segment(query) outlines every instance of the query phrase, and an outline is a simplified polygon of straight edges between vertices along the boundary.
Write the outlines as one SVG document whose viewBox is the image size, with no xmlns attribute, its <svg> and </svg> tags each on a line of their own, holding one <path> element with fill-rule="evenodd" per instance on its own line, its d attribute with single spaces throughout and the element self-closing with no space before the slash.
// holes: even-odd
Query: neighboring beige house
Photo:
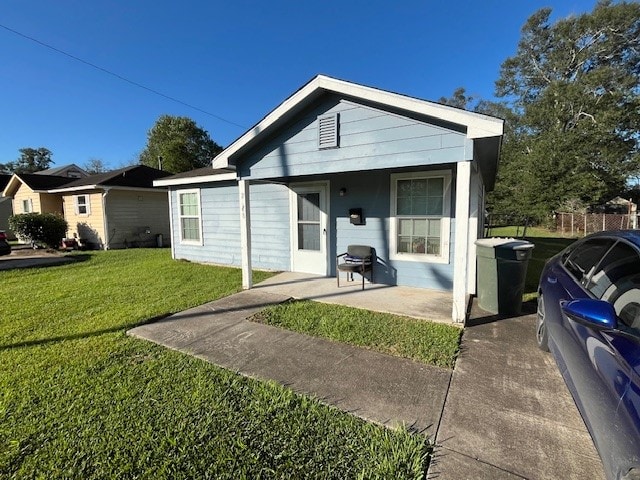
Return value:
<svg viewBox="0 0 640 480">
<path fill-rule="evenodd" d="M 33 173 L 21 173 L 12 175 L 3 187 L 2 196 L 12 198 L 12 209 L 14 214 L 31 213 L 57 213 L 62 214 L 62 205 L 60 196 L 50 194 L 48 190 L 58 187 L 76 179 L 87 177 L 88 173 L 74 164 L 70 164 Z"/>
<path fill-rule="evenodd" d="M 154 188 L 153 181 L 172 174 L 142 165 L 135 165 L 104 173 L 89 176 L 75 164 L 32 174 L 14 174 L 4 189 L 3 195 L 12 199 L 14 213 L 56 213 L 62 215 L 68 223 L 67 237 L 76 239 L 90 248 L 111 249 L 162 245 L 170 241 L 169 207 L 166 189 Z M 51 175 L 51 171 L 63 175 Z"/>
<path fill-rule="evenodd" d="M 56 188 L 69 183 L 71 179 L 67 177 L 52 175 L 44 175 L 29 173 L 23 174 L 13 174 L 3 192 L 3 196 L 12 198 L 13 214 L 34 213 L 57 213 L 62 215 L 62 198 L 58 195 L 49 193 L 49 190 Z"/>
<path fill-rule="evenodd" d="M 63 214 L 69 225 L 67 236 L 76 238 L 82 243 L 94 248 L 107 249 L 160 246 L 169 241 L 170 233 L 168 197 L 165 189 L 153 188 L 153 181 L 170 175 L 170 173 L 142 165 L 137 165 L 101 174 L 93 175 L 70 182 L 57 188 L 49 190 L 49 194 L 59 196 Z"/>
</svg>

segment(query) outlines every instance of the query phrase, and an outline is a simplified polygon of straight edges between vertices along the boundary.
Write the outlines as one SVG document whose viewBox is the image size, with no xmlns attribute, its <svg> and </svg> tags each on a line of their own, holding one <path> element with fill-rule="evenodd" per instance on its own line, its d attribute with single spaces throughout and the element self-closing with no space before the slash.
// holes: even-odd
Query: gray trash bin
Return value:
<svg viewBox="0 0 640 480">
<path fill-rule="evenodd" d="M 479 307 L 488 312 L 498 314 L 520 314 L 525 283 L 527 266 L 534 245 L 529 242 L 512 238 L 488 238 L 475 241 L 477 248 L 477 281 L 478 303 Z"/>
</svg>

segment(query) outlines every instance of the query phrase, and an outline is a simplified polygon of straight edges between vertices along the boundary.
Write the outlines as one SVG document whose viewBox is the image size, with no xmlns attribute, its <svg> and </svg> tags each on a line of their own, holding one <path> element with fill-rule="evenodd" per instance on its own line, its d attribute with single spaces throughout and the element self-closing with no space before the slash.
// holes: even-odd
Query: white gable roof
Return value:
<svg viewBox="0 0 640 480">
<path fill-rule="evenodd" d="M 232 156 L 244 147 L 250 144 L 258 137 L 269 131 L 282 120 L 291 116 L 310 100 L 325 92 L 335 93 L 409 112 L 430 117 L 446 122 L 461 126 L 466 129 L 466 136 L 471 139 L 498 137 L 503 134 L 503 120 L 493 117 L 403 95 L 357 84 L 322 75 L 318 75 L 287 99 L 213 159 L 212 168 L 227 168 L 232 167 L 230 160 Z"/>
</svg>

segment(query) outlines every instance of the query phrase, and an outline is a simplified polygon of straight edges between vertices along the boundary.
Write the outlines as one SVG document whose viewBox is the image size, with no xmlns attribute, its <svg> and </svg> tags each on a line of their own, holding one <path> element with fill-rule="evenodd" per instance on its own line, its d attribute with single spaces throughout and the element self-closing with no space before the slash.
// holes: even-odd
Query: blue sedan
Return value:
<svg viewBox="0 0 640 480">
<path fill-rule="evenodd" d="M 551 351 L 599 452 L 608 479 L 640 479 L 640 231 L 617 231 L 594 234 L 576 242 L 548 261 L 543 270 L 538 290 L 537 341 L 541 349 Z"/>
</svg>

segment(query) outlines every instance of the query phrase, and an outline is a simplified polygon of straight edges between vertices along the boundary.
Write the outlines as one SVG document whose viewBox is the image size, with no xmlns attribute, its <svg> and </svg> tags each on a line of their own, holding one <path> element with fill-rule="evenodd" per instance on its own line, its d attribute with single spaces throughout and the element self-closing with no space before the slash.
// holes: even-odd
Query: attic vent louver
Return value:
<svg viewBox="0 0 640 480">
<path fill-rule="evenodd" d="M 338 113 L 334 113 L 334 114 L 318 116 L 318 146 L 320 149 L 331 148 L 335 148 L 339 146 L 338 144 L 339 132 Z"/>
</svg>

